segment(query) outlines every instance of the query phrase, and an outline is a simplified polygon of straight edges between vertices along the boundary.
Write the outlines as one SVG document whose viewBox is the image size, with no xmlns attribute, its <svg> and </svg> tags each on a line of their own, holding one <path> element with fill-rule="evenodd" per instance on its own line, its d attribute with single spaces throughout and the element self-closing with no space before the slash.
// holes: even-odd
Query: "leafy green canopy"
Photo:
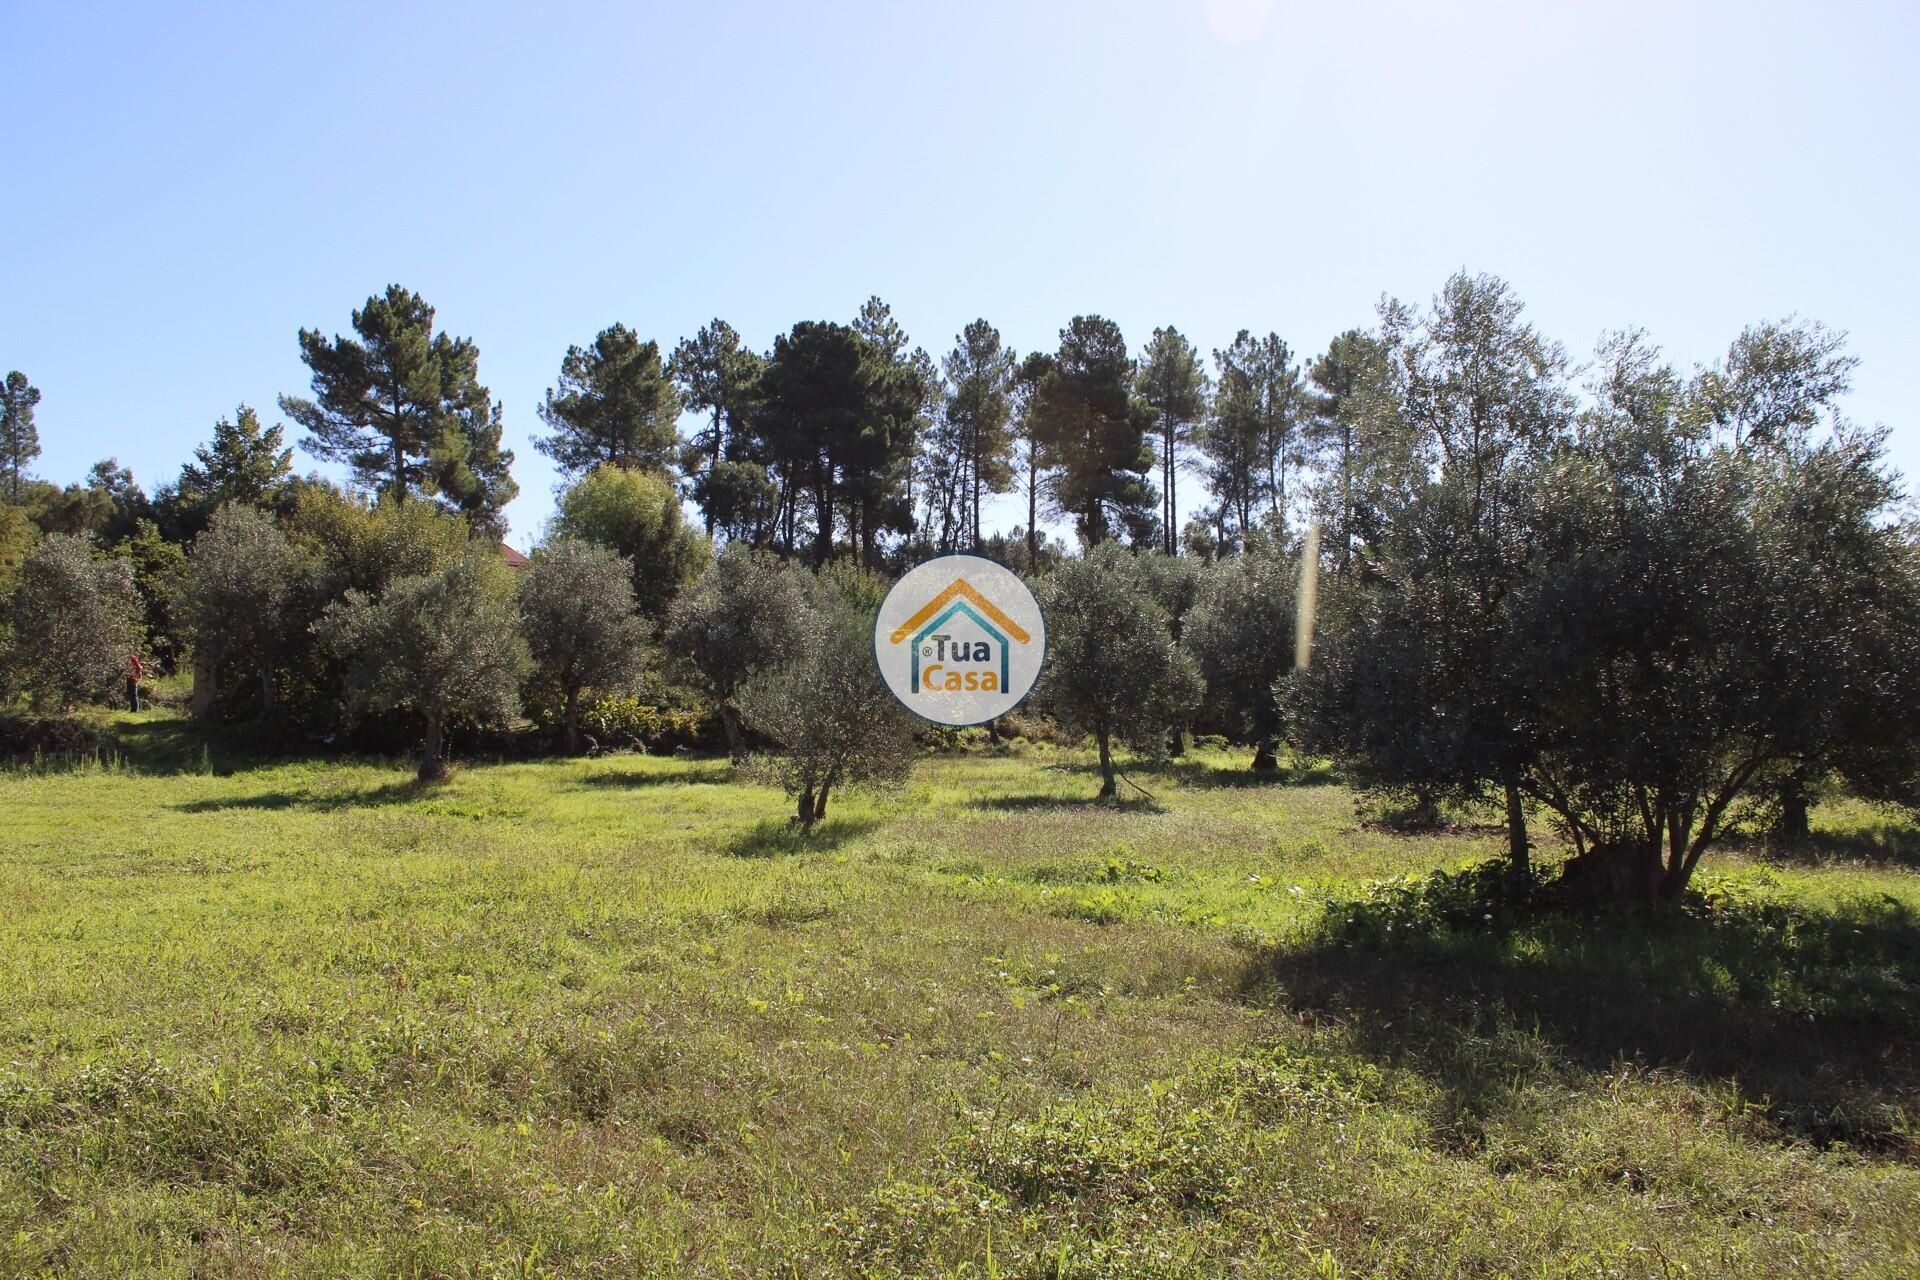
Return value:
<svg viewBox="0 0 1920 1280">
<path fill-rule="evenodd" d="M 723 549 L 700 579 L 675 599 L 667 618 L 664 635 L 667 648 L 692 666 L 719 706 L 733 756 L 740 757 L 745 751 L 735 699 L 740 689 L 754 674 L 778 661 L 784 652 L 789 622 L 810 608 L 807 582 L 804 573 L 770 553 L 732 543 Z"/>
<path fill-rule="evenodd" d="M 1103 797 L 1115 795 L 1117 786 L 1111 751 L 1116 740 L 1150 756 L 1164 753 L 1169 731 L 1179 726 L 1200 702 L 1203 687 L 1193 660 L 1177 646 L 1143 559 L 1111 544 L 1091 548 L 1084 558 L 1064 561 L 1035 587 L 1047 626 L 1047 657 L 1035 694 L 1035 704 L 1071 730 L 1094 735 L 1099 749 Z"/>
<path fill-rule="evenodd" d="M 11 650 L 0 670 L 8 692 L 24 690 L 38 709 L 70 710 L 78 705 L 103 698 L 118 688 L 130 656 L 141 648 L 140 603 L 129 562 L 101 557 L 87 538 L 55 533 L 42 539 L 24 559 L 6 614 L 11 633 Z"/>
<path fill-rule="evenodd" d="M 642 613 L 653 619 L 662 618 L 675 595 L 701 572 L 711 555 L 710 544 L 684 522 L 678 493 L 667 474 L 604 464 L 561 493 L 551 530 L 554 539 L 579 539 L 609 548 L 630 561 L 634 599 Z"/>
<path fill-rule="evenodd" d="M 512 575 L 491 545 L 476 543 L 439 571 L 396 579 L 376 600 L 354 590 L 329 608 L 320 626 L 324 642 L 346 660 L 343 685 L 349 713 L 355 717 L 401 709 L 422 717 L 426 727 L 422 779 L 443 775 L 443 731 L 455 719 L 493 726 L 506 723 L 518 711 L 518 687 L 530 661 L 518 627 Z"/>
<path fill-rule="evenodd" d="M 284 656 L 305 642 L 303 615 L 293 607 L 297 598 L 310 590 L 318 567 L 311 556 L 292 543 L 266 513 L 237 501 L 221 507 L 193 545 L 180 603 L 183 619 L 196 650 L 198 667 L 218 682 L 231 668 L 248 673 L 257 681 L 261 716 L 273 713 L 277 671 Z"/>
<path fill-rule="evenodd" d="M 1156 328 L 1138 360 L 1137 393 L 1154 415 L 1158 425 L 1161 478 L 1161 504 L 1162 548 L 1170 557 L 1179 553 L 1179 527 L 1177 505 L 1177 480 L 1184 454 L 1208 409 L 1209 378 L 1195 348 L 1176 328 Z"/>
<path fill-rule="evenodd" d="M 231 420 L 223 418 L 216 422 L 212 441 L 195 449 L 194 460 L 183 467 L 178 487 L 182 500 L 211 511 L 227 503 L 240 503 L 260 507 L 274 507 L 285 497 L 291 475 L 292 448 L 284 446 L 284 428 L 279 424 L 263 427 L 255 410 L 242 403 Z"/>
<path fill-rule="evenodd" d="M 1382 317 L 1392 418 L 1375 422 L 1378 455 L 1367 471 L 1372 534 L 1358 549 L 1354 572 L 1330 583 L 1314 670 L 1281 683 L 1292 731 L 1306 745 L 1340 754 L 1370 783 L 1426 796 L 1505 794 L 1514 860 L 1525 864 L 1524 801 L 1547 810 L 1579 850 L 1567 891 L 1606 897 L 1674 897 L 1684 891 L 1703 852 L 1743 816 L 1759 816 L 1787 782 L 1837 770 L 1867 793 L 1911 799 L 1920 769 L 1920 688 L 1910 657 L 1920 646 L 1920 580 L 1911 536 L 1892 519 L 1901 486 L 1883 462 L 1883 436 L 1851 429 L 1831 409 L 1851 364 L 1817 326 L 1764 326 L 1741 335 L 1725 363 L 1685 384 L 1636 333 L 1603 341 L 1586 409 L 1576 414 L 1559 352 L 1518 321 L 1519 306 L 1499 281 L 1457 276 L 1425 318 L 1390 303 Z"/>
<path fill-rule="evenodd" d="M 518 599 L 521 628 L 538 677 L 560 692 L 564 705 L 564 725 L 570 751 L 578 748 L 578 706 L 583 690 L 613 691 L 637 677 L 644 663 L 648 628 L 635 611 L 631 565 L 613 549 L 574 539 L 560 538 L 536 550 L 518 585 Z"/>
<path fill-rule="evenodd" d="M 829 794 L 840 787 L 897 785 L 908 777 L 914 760 L 913 721 L 881 680 L 871 657 L 872 618 L 831 580 L 815 580 L 808 605 L 787 620 L 779 663 L 756 672 L 739 690 L 738 701 L 748 726 L 775 744 L 763 761 L 774 777 L 797 802 L 796 818 L 805 827 L 826 816 Z"/>
</svg>

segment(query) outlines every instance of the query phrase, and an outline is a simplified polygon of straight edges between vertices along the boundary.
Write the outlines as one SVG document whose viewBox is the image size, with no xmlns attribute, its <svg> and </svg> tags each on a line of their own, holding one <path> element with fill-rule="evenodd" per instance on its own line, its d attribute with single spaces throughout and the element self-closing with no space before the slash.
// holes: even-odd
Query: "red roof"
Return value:
<svg viewBox="0 0 1920 1280">
<path fill-rule="evenodd" d="M 525 568 L 530 562 L 528 557 L 503 542 L 499 545 L 503 561 L 510 567 L 516 569 Z"/>
</svg>

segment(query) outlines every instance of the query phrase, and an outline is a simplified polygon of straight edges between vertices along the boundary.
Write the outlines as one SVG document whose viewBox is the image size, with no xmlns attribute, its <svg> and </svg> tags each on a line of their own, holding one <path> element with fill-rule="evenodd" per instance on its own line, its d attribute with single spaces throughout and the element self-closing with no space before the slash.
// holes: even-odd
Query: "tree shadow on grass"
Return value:
<svg viewBox="0 0 1920 1280">
<path fill-rule="evenodd" d="M 967 802 L 970 807 L 983 810 L 1018 813 L 1039 811 L 1133 813 L 1159 814 L 1168 811 L 1157 799 L 1135 793 L 1115 799 L 1099 799 L 1092 796 L 1044 794 L 1008 795 L 979 797 Z"/>
<path fill-rule="evenodd" d="M 237 797 L 210 798 L 180 803 L 174 806 L 176 811 L 188 813 L 212 813 L 240 810 L 291 810 L 327 812 L 401 804 L 433 796 L 439 789 L 441 784 L 420 782 L 410 779 L 361 790 L 350 790 L 319 792 L 282 790 Z"/>
<path fill-rule="evenodd" d="M 1920 831 L 1910 821 L 1884 820 L 1843 831 L 1815 831 L 1807 841 L 1788 844 L 1758 840 L 1747 843 L 1746 848 L 1755 856 L 1771 862 L 1798 865 L 1817 865 L 1831 861 L 1852 862 L 1913 869 L 1920 868 Z"/>
<path fill-rule="evenodd" d="M 705 761 L 681 771 L 640 771 L 612 770 L 590 774 L 578 780 L 577 785 L 584 789 L 636 789 L 680 785 L 717 785 L 736 780 L 736 773 L 730 764 L 723 761 Z"/>
<path fill-rule="evenodd" d="M 1277 786 L 1323 785 L 1336 780 L 1332 764 L 1322 761 L 1300 764 L 1290 763 L 1276 769 L 1255 771 L 1249 765 L 1223 765 L 1209 761 L 1182 757 L 1168 762 L 1155 770 L 1159 775 L 1178 778 L 1183 785 L 1192 788 L 1259 788 Z"/>
<path fill-rule="evenodd" d="M 1429 1077 L 1448 1099 L 1442 1125 L 1468 1141 L 1531 1077 L 1606 1071 L 1623 1061 L 1735 1087 L 1744 1098 L 1762 1103 L 1783 1131 L 1820 1143 L 1839 1143 L 1920 1161 L 1920 920 L 1905 904 L 1883 894 L 1826 911 L 1775 902 L 1713 900 L 1663 914 L 1586 918 L 1536 911 L 1434 922 L 1385 896 L 1335 906 L 1306 945 L 1272 951 L 1248 967 L 1249 998 L 1272 999 L 1346 1029 L 1361 1052 Z"/>
<path fill-rule="evenodd" d="M 844 844 L 876 829 L 881 825 L 878 819 L 867 818 L 845 819 L 831 817 L 806 832 L 792 819 L 773 819 L 763 820 L 720 845 L 716 851 L 728 856 L 749 859 L 769 859 L 833 851 Z"/>
<path fill-rule="evenodd" d="M 1288 786 L 1321 785 L 1335 781 L 1335 771 L 1328 762 L 1288 763 L 1272 770 L 1254 770 L 1246 764 L 1223 764 L 1215 760 L 1184 756 L 1160 761 L 1135 760 L 1120 772 L 1138 778 L 1151 789 L 1153 780 L 1171 781 L 1190 789 L 1245 788 L 1249 789 Z M 1048 764 L 1048 771 L 1098 778 L 1098 763 L 1073 761 Z"/>
</svg>

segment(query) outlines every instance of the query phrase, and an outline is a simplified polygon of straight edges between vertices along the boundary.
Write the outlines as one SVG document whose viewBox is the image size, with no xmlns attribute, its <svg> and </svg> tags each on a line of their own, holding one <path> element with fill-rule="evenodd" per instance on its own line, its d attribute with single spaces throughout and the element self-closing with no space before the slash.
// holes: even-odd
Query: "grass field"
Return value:
<svg viewBox="0 0 1920 1280">
<path fill-rule="evenodd" d="M 135 764 L 0 775 L 0 1269 L 9 1274 L 205 1276 L 1880 1276 L 1920 1275 L 1920 833 L 1858 805 L 1821 812 L 1821 851 L 1779 861 L 1752 850 L 1709 857 L 1702 904 L 1679 918 L 1594 922 L 1472 913 L 1424 875 L 1493 857 L 1499 840 L 1473 833 L 1413 837 L 1362 828 L 1346 791 L 1312 773 L 1254 786 L 1237 754 L 1133 774 L 1154 800 L 1096 808 L 1086 758 L 1058 751 L 929 758 L 902 795 L 845 798 L 811 839 L 788 828 L 786 800 L 711 761 L 646 758 L 467 766 L 445 787 L 417 790 L 401 762 L 222 768 L 162 713 L 124 724 Z"/>
</svg>

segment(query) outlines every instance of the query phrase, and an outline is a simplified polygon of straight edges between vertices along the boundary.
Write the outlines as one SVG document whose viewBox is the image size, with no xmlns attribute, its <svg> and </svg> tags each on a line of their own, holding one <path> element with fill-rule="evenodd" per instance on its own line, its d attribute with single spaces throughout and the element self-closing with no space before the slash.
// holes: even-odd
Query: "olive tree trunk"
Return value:
<svg viewBox="0 0 1920 1280">
<path fill-rule="evenodd" d="M 417 778 L 424 783 L 444 780 L 449 775 L 443 756 L 443 725 L 441 717 L 430 714 L 427 718 L 424 753 Z"/>
</svg>

